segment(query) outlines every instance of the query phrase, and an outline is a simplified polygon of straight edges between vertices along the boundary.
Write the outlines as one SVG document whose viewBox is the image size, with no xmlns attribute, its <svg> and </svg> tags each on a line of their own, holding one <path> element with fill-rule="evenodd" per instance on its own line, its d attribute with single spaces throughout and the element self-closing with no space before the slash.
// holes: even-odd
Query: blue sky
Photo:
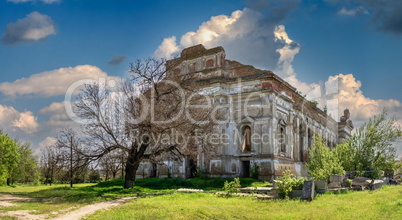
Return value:
<svg viewBox="0 0 402 220">
<path fill-rule="evenodd" d="M 137 1 L 120 0 L 115 1 L 65 0 L 0 0 L 0 74 L 0 126 L 7 132 L 24 140 L 31 141 L 35 147 L 49 143 L 57 130 L 69 124 L 61 104 L 64 99 L 64 92 L 69 83 L 82 78 L 95 78 L 101 76 L 126 76 L 130 60 L 152 56 L 172 56 L 187 46 L 202 43 L 207 47 L 222 45 L 226 50 L 227 58 L 232 59 L 261 68 L 272 70 L 302 91 L 306 91 L 320 81 L 326 81 L 330 77 L 338 77 L 341 81 L 340 89 L 344 90 L 347 98 L 340 105 L 351 109 L 352 118 L 357 126 L 386 107 L 390 108 L 390 113 L 398 117 L 402 116 L 402 93 L 397 90 L 402 79 L 402 26 L 402 1 L 360 0 L 285 0 L 231 0 L 215 1 L 209 0 L 179 1 L 169 0 L 151 1 L 147 0 Z M 282 55 L 278 49 L 284 49 Z"/>
</svg>

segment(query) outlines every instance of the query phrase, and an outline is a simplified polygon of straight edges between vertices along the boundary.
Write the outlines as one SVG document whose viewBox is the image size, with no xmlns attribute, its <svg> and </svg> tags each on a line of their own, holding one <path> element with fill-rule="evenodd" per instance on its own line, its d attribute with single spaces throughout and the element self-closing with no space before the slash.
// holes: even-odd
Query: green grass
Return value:
<svg viewBox="0 0 402 220">
<path fill-rule="evenodd" d="M 383 189 L 375 191 L 351 192 L 337 195 L 333 194 L 319 195 L 314 201 L 310 202 L 298 200 L 282 200 L 262 201 L 247 197 L 236 197 L 226 198 L 218 197 L 212 194 L 198 193 L 191 194 L 179 193 L 155 197 L 150 197 L 138 199 L 119 207 L 109 210 L 99 211 L 86 219 L 114 219 L 154 219 L 402 219 L 402 186 L 385 186 Z"/>
<path fill-rule="evenodd" d="M 239 197 L 223 198 L 209 193 L 196 193 L 192 194 L 174 193 L 175 188 L 192 188 L 208 190 L 217 190 L 221 189 L 225 181 L 232 181 L 232 178 L 210 178 L 204 179 L 196 178 L 188 180 L 177 178 L 152 178 L 150 179 L 140 179 L 136 181 L 136 186 L 132 189 L 123 189 L 124 180 L 116 180 L 95 184 L 76 184 L 73 189 L 65 185 L 43 186 L 30 186 L 0 187 L 0 193 L 5 193 L 32 198 L 35 201 L 25 202 L 14 202 L 19 206 L 7 207 L 0 207 L 0 212 L 15 210 L 31 210 L 33 214 L 43 214 L 75 207 L 69 211 L 88 204 L 129 196 L 159 195 L 157 196 L 140 198 L 121 206 L 105 211 L 99 211 L 87 219 L 133 219 L 133 215 L 137 219 L 230 219 L 234 218 L 257 219 L 265 219 L 269 218 L 282 219 L 402 219 L 402 186 L 386 186 L 376 191 L 350 192 L 342 194 L 327 194 L 318 196 L 316 200 L 309 202 L 297 200 L 284 200 L 262 201 L 247 197 Z M 242 187 L 253 186 L 266 186 L 267 182 L 250 179 L 241 179 Z M 4 217 L 0 219 L 13 219 Z"/>
<path fill-rule="evenodd" d="M 130 196 L 137 196 L 156 195 L 171 194 L 175 189 L 182 188 L 190 188 L 212 190 L 218 190 L 222 188 L 225 181 L 227 180 L 231 181 L 234 178 L 217 178 L 199 179 L 197 178 L 189 180 L 178 178 L 153 178 L 149 179 L 137 179 L 135 188 L 129 189 L 123 189 L 124 180 L 115 180 L 103 182 L 96 184 L 75 184 L 72 189 L 66 184 L 60 184 L 49 186 L 37 186 L 19 185 L 11 187 L 4 186 L 0 188 L 0 193 L 6 193 L 26 197 L 33 198 L 35 201 L 23 201 L 15 202 L 19 206 L 5 207 L 0 207 L 0 212 L 19 210 L 34 210 L 33 214 L 43 214 L 55 211 L 63 210 L 72 207 L 78 208 L 84 205 Z M 242 186 L 266 185 L 268 183 L 247 178 L 242 180 Z"/>
</svg>

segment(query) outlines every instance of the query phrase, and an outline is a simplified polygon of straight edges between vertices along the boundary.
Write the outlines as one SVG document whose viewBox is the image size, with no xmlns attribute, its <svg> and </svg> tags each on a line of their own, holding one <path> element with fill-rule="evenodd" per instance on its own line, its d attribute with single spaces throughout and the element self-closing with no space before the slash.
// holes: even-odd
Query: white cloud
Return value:
<svg viewBox="0 0 402 220">
<path fill-rule="evenodd" d="M 32 112 L 28 111 L 20 112 L 15 109 L 11 106 L 8 106 L 0 105 L 0 127 L 7 133 L 11 133 L 13 137 L 14 135 L 18 136 L 22 134 L 32 134 L 37 131 L 39 125 L 37 121 L 37 119 L 33 114 Z"/>
<path fill-rule="evenodd" d="M 50 35 L 55 34 L 55 25 L 52 19 L 48 16 L 35 11 L 27 15 L 25 18 L 17 20 L 15 23 L 9 23 L 3 36 L 2 40 L 4 44 L 12 45 L 20 43 L 37 41 L 45 38 Z"/>
<path fill-rule="evenodd" d="M 245 63 L 253 65 L 259 68 L 274 68 L 280 55 L 275 51 L 280 45 L 275 41 L 273 32 L 275 28 L 277 21 L 269 21 L 264 15 L 257 11 L 246 8 L 232 12 L 230 16 L 224 15 L 213 16 L 207 21 L 202 23 L 196 31 L 191 31 L 186 33 L 179 38 L 175 36 L 165 38 L 154 53 L 154 57 L 161 58 L 172 58 L 184 48 L 199 44 L 202 44 L 208 48 L 219 46 L 223 46 L 229 59 L 233 59 Z M 283 14 L 288 13 L 284 9 Z"/>
<path fill-rule="evenodd" d="M 180 49 L 178 45 L 176 45 L 176 38 L 175 36 L 171 36 L 173 37 L 165 38 L 162 43 L 162 44 L 158 46 L 158 48 L 154 53 L 154 57 L 159 58 L 163 58 L 170 59 L 174 57 L 172 56 L 176 53 L 180 51 Z"/>
<path fill-rule="evenodd" d="M 38 145 L 39 145 L 39 148 L 44 148 L 48 146 L 50 146 L 56 143 L 57 141 L 57 139 L 53 137 L 46 137 L 45 139 L 41 141 Z"/>
<path fill-rule="evenodd" d="M 402 114 L 402 104 L 400 101 L 392 99 L 384 100 L 386 99 L 373 99 L 366 97 L 361 89 L 362 83 L 355 78 L 352 74 L 339 74 L 334 76 L 330 76 L 328 80 L 334 79 L 338 79 L 339 83 L 339 102 L 340 110 L 342 111 L 346 108 L 350 109 L 351 115 L 355 125 L 359 126 L 375 115 L 380 114 L 384 108 L 389 109 L 389 113 L 401 116 Z"/>
<path fill-rule="evenodd" d="M 47 137 L 38 143 L 37 147 L 34 152 L 34 154 L 39 156 L 42 155 L 43 151 L 48 147 L 53 145 L 53 144 L 57 143 L 57 139 L 53 137 L 47 136 L 49 137 Z"/>
<path fill-rule="evenodd" d="M 216 16 L 212 16 L 210 20 L 202 23 L 197 31 L 193 32 L 188 32 L 181 37 L 179 46 L 177 45 L 175 36 L 170 37 L 164 39 L 162 43 L 155 52 L 154 56 L 159 58 L 163 57 L 166 58 L 170 58 L 176 53 L 187 47 L 192 46 L 198 44 L 203 44 L 208 47 L 212 46 L 214 41 L 219 41 L 219 39 L 225 36 L 235 39 L 240 35 L 251 31 L 253 25 L 250 25 L 259 19 L 256 19 L 257 13 L 249 9 L 245 9 L 242 11 L 239 10 L 232 12 L 231 16 L 222 15 Z M 254 17 L 245 27 L 251 26 L 248 30 L 244 30 L 244 26 L 242 25 L 243 28 L 237 30 L 233 27 L 235 27 L 236 22 L 241 21 L 247 15 L 245 14 L 249 14 L 248 18 L 249 17 Z"/>
<path fill-rule="evenodd" d="M 78 124 L 71 120 L 67 113 L 66 114 L 65 105 L 66 101 L 62 102 L 55 102 L 48 106 L 41 109 L 39 113 L 50 115 L 50 118 L 48 122 L 47 120 L 47 125 L 51 126 L 60 127 L 71 127 L 78 126 L 76 125 Z M 66 103 L 69 104 L 69 102 Z"/>
<path fill-rule="evenodd" d="M 70 85 L 80 80 L 85 79 L 90 79 L 97 80 L 101 78 L 114 78 L 109 76 L 99 68 L 95 66 L 87 65 L 78 65 L 80 66 L 62 68 L 50 71 L 46 71 L 41 73 L 34 74 L 26 78 L 17 79 L 17 80 L 11 83 L 9 82 L 0 83 L 0 91 L 4 94 L 11 97 L 15 97 L 19 95 L 36 95 L 44 97 L 49 97 L 54 96 L 61 95 L 65 94 Z"/>
<path fill-rule="evenodd" d="M 283 46 L 275 51 L 280 54 L 275 71 L 275 73 L 282 77 L 290 84 L 295 87 L 304 94 L 310 93 L 312 89 L 317 85 L 315 84 L 309 84 L 302 82 L 297 79 L 297 75 L 294 70 L 292 64 L 295 56 L 299 53 L 300 49 L 300 45 L 289 38 L 284 25 L 278 25 L 275 29 L 274 34 L 276 42 L 280 42 Z"/>
</svg>

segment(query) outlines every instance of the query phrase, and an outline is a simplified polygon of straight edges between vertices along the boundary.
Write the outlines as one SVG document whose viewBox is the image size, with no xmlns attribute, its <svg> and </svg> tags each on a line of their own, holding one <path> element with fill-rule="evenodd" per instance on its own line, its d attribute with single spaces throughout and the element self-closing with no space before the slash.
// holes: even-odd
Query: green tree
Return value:
<svg viewBox="0 0 402 220">
<path fill-rule="evenodd" d="M 342 143 L 337 145 L 336 148 L 333 149 L 333 152 L 338 159 L 345 171 L 350 171 L 355 169 L 352 168 L 354 163 L 353 159 L 354 155 L 353 150 L 350 146 L 347 141 L 345 141 Z"/>
<path fill-rule="evenodd" d="M 31 143 L 29 142 L 23 142 L 16 140 L 16 144 L 18 149 L 17 151 L 20 158 L 20 162 L 17 165 L 12 171 L 10 178 L 12 183 L 17 182 L 25 183 L 37 181 L 34 179 L 38 176 L 34 173 L 37 172 L 38 167 L 37 166 L 38 160 L 33 151 L 31 147 Z"/>
<path fill-rule="evenodd" d="M 18 151 L 18 148 L 16 143 L 13 139 L 8 136 L 10 135 L 3 133 L 0 129 L 0 184 L 4 183 L 7 179 L 7 182 L 8 186 L 11 182 L 11 175 L 13 171 L 17 166 L 19 162 L 20 158 Z"/>
<path fill-rule="evenodd" d="M 372 118 L 366 123 L 356 130 L 356 133 L 343 143 L 337 147 L 337 154 L 344 168 L 349 171 L 356 170 L 363 170 L 367 168 L 370 168 L 382 170 L 391 170 L 395 168 L 396 158 L 396 147 L 392 144 L 402 138 L 402 132 L 395 122 L 396 122 L 394 118 L 389 119 L 387 110 L 385 108 L 382 113 Z"/>
<path fill-rule="evenodd" d="M 314 136 L 314 142 L 311 148 L 308 152 L 309 160 L 306 164 L 309 169 L 309 174 L 318 180 L 325 180 L 329 181 L 330 174 L 339 174 L 341 175 L 346 173 L 340 162 L 334 150 L 333 152 L 326 146 L 325 141 L 322 137 L 318 136 Z"/>
</svg>

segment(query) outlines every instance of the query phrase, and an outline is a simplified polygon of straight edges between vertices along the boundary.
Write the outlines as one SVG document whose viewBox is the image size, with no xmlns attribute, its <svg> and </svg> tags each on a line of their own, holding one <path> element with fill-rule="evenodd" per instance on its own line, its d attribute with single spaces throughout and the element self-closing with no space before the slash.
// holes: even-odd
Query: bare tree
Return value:
<svg viewBox="0 0 402 220">
<path fill-rule="evenodd" d="M 179 158 L 197 153 L 197 142 L 194 136 L 197 129 L 209 129 L 212 124 L 209 116 L 212 109 L 207 105 L 209 101 L 207 97 L 200 96 L 197 88 L 196 79 L 190 75 L 183 76 L 176 71 L 170 71 L 178 68 L 171 61 L 166 69 L 165 60 L 149 59 L 144 61 L 139 60 L 131 64 L 131 79 L 124 80 L 112 89 L 109 82 L 86 84 L 75 106 L 75 110 L 78 116 L 87 121 L 83 128 L 87 138 L 89 145 L 80 153 L 93 160 L 101 158 L 116 150 L 121 150 L 127 155 L 125 163 L 125 188 L 130 188 L 134 186 L 136 172 L 141 162 L 145 160 L 155 160 L 166 155 Z M 204 104 L 204 107 L 195 108 L 193 104 Z"/>
<path fill-rule="evenodd" d="M 107 154 L 101 159 L 100 164 L 102 167 L 105 174 L 105 179 L 108 180 L 109 178 L 109 174 L 112 174 L 112 179 L 116 179 L 117 172 L 118 173 L 121 169 L 122 167 L 121 158 L 124 157 L 123 152 L 121 151 L 115 150 L 117 151 L 113 151 L 108 154 Z"/>
<path fill-rule="evenodd" d="M 88 157 L 83 156 L 82 153 L 84 152 L 80 146 L 83 142 L 77 133 L 71 128 L 65 128 L 59 132 L 58 139 L 56 145 L 62 153 L 60 158 L 68 169 L 70 185 L 70 187 L 73 187 L 74 180 L 78 175 L 85 176 L 85 174 L 88 170 L 88 166 L 91 161 Z M 86 179 L 83 176 L 82 179 Z"/>
<path fill-rule="evenodd" d="M 40 163 L 40 167 L 42 171 L 42 173 L 45 178 L 45 184 L 49 183 L 51 186 L 53 182 L 54 184 L 55 177 L 55 173 L 57 173 L 63 167 L 59 165 L 62 160 L 62 156 L 59 148 L 58 148 L 54 145 L 48 145 L 41 150 Z"/>
</svg>

